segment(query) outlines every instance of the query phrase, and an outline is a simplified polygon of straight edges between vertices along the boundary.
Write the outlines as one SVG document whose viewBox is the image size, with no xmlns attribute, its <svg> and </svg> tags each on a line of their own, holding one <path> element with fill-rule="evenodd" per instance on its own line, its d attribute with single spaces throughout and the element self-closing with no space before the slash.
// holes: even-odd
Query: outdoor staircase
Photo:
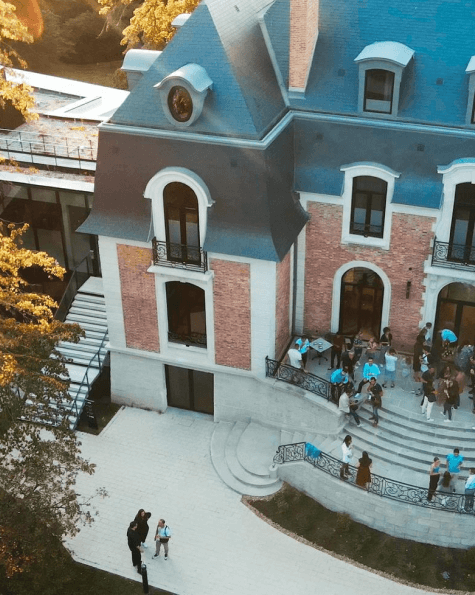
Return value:
<svg viewBox="0 0 475 595">
<path fill-rule="evenodd" d="M 319 447 L 330 455 L 341 458 L 341 443 L 346 434 L 351 434 L 353 441 L 354 465 L 362 450 L 366 450 L 373 461 L 372 471 L 377 474 L 394 480 L 421 487 L 428 485 L 428 470 L 435 456 L 440 457 L 444 473 L 446 454 L 453 452 L 453 448 L 459 448 L 464 460 L 461 477 L 467 477 L 470 467 L 475 467 L 475 432 L 471 426 L 470 418 L 457 411 L 453 412 L 454 421 L 450 424 L 444 423 L 444 417 L 439 413 L 443 409 L 434 405 L 432 412 L 433 422 L 428 422 L 425 415 L 420 414 L 420 396 L 408 395 L 408 399 L 414 399 L 414 412 L 391 405 L 390 410 L 383 407 L 380 411 L 380 421 L 378 427 L 373 427 L 369 418 L 373 413 L 368 403 L 358 410 L 361 421 L 359 428 L 351 418 L 346 424 L 337 443 L 329 450 Z M 385 397 L 382 401 L 387 403 L 389 398 Z M 468 400 L 465 394 L 462 399 Z"/>
<path fill-rule="evenodd" d="M 93 382 L 99 375 L 105 358 L 107 354 L 108 333 L 104 295 L 102 285 L 102 279 L 98 277 L 89 277 L 77 292 L 65 320 L 66 323 L 78 323 L 85 332 L 85 336 L 77 344 L 63 341 L 58 344 L 57 349 L 68 361 L 66 365 L 71 382 L 68 391 L 71 401 L 61 403 L 56 419 L 51 419 L 51 411 L 42 419 L 40 410 L 32 421 L 46 425 L 52 425 L 59 424 L 67 416 L 70 429 L 74 430 L 78 423 Z"/>
<path fill-rule="evenodd" d="M 314 434 L 287 431 L 263 426 L 254 422 L 226 422 L 222 421 L 217 423 L 211 441 L 211 460 L 217 473 L 224 483 L 239 494 L 254 496 L 267 496 L 276 492 L 282 487 L 282 480 L 271 476 L 270 468 L 279 445 L 305 441 L 314 442 L 318 437 Z"/>
</svg>

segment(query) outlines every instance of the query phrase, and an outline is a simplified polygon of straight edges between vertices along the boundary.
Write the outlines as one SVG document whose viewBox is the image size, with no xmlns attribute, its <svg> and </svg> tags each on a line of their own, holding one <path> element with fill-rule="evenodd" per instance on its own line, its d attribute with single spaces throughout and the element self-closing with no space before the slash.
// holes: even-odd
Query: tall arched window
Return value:
<svg viewBox="0 0 475 595">
<path fill-rule="evenodd" d="M 168 260 L 185 263 L 200 264 L 200 243 L 199 224 L 198 201 L 194 191 L 188 186 L 180 182 L 173 182 L 166 185 L 163 192 L 164 214 Z"/>
<path fill-rule="evenodd" d="M 352 205 L 351 210 L 350 233 L 354 234 L 379 238 L 383 238 L 388 183 L 383 180 L 375 177 L 367 176 L 358 176 L 353 179 Z"/>
</svg>

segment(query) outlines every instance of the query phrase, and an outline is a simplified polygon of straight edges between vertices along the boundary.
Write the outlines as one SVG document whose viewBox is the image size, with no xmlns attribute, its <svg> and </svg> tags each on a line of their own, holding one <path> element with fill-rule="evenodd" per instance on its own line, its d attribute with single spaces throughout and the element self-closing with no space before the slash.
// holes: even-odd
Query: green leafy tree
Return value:
<svg viewBox="0 0 475 595">
<path fill-rule="evenodd" d="M 78 472 L 93 474 L 95 466 L 82 458 L 77 434 L 70 430 L 64 403 L 71 400 L 68 394 L 69 380 L 65 361 L 56 348 L 59 340 L 77 342 L 82 333 L 80 326 L 63 323 L 54 319 L 53 311 L 57 304 L 48 296 L 31 293 L 24 277 L 26 272 L 34 266 L 52 277 L 62 278 L 65 271 L 46 253 L 27 250 L 21 246 L 21 237 L 28 225 L 20 227 L 10 224 L 0 228 L 0 566 L 11 580 L 31 567 L 46 562 L 51 551 L 51 540 L 58 542 L 65 534 L 74 535 L 79 529 L 79 524 L 92 521 L 91 501 L 82 501 L 74 489 Z M 38 419 L 48 425 L 37 424 Z"/>
</svg>

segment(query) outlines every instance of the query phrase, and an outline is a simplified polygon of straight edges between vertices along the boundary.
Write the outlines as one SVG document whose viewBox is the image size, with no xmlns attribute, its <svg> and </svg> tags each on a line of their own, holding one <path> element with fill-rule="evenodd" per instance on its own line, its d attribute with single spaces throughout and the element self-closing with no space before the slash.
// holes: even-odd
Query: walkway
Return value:
<svg viewBox="0 0 475 595">
<path fill-rule="evenodd" d="M 140 507 L 152 512 L 149 546 L 142 557 L 147 565 L 150 585 L 181 595 L 312 595 L 319 592 L 328 595 L 378 595 L 383 591 L 394 595 L 415 595 L 423 591 L 393 582 L 380 576 L 346 563 L 289 537 L 268 525 L 241 503 L 240 496 L 223 484 L 216 474 L 210 460 L 210 441 L 214 425 L 211 417 L 170 408 L 162 415 L 133 408 L 123 408 L 99 436 L 80 433 L 83 455 L 97 465 L 95 476 L 81 476 L 78 480 L 78 492 L 85 496 L 92 494 L 99 485 L 105 487 L 110 497 L 94 501 L 100 514 L 91 526 L 83 528 L 75 538 L 67 541 L 67 546 L 72 549 L 76 560 L 128 578 L 136 579 L 126 541 L 126 529 Z M 165 518 L 174 534 L 170 544 L 170 560 L 152 559 L 154 525 L 160 517 Z"/>
</svg>

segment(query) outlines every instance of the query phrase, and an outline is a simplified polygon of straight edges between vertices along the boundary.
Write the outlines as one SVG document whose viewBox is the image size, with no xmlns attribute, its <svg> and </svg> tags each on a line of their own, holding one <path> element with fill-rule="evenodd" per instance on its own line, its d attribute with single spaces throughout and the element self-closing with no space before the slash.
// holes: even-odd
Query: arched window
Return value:
<svg viewBox="0 0 475 595">
<path fill-rule="evenodd" d="M 195 285 L 176 281 L 166 282 L 167 312 L 168 310 L 168 339 L 172 342 L 203 347 L 207 347 L 206 330 L 205 293 L 203 289 Z"/>
<path fill-rule="evenodd" d="M 195 192 L 188 186 L 180 182 L 171 182 L 164 187 L 163 199 L 166 239 L 168 260 L 178 262 L 200 265 L 200 242 L 198 201 Z"/>
<path fill-rule="evenodd" d="M 351 209 L 350 233 L 367 237 L 383 238 L 388 183 L 382 179 L 370 176 L 359 176 L 353 178 L 352 204 Z"/>
</svg>

